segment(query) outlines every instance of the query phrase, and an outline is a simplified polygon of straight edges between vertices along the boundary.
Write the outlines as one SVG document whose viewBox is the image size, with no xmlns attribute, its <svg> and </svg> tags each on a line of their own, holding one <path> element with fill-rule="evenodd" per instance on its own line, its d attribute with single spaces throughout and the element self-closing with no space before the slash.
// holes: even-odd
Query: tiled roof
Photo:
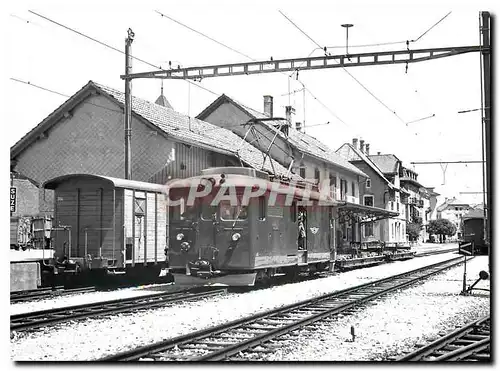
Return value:
<svg viewBox="0 0 500 371">
<path fill-rule="evenodd" d="M 303 132 L 290 128 L 289 127 L 288 138 L 288 142 L 300 151 L 313 156 L 327 162 L 343 168 L 363 177 L 368 177 L 363 172 L 340 156 L 333 150 L 323 143 L 315 138 Z M 266 114 L 253 109 L 235 100 L 224 95 L 223 97 L 228 100 L 239 106 L 246 111 L 251 116 L 258 119 L 269 118 Z M 267 126 L 274 130 L 276 130 L 273 125 L 279 125 L 284 122 L 276 120 L 278 121 L 269 121 L 261 122 L 262 124 Z M 203 116 L 210 106 L 197 116 Z M 287 137 L 281 132 L 277 133 L 283 138 Z"/>
<path fill-rule="evenodd" d="M 368 156 L 375 164 L 384 174 L 392 173 L 396 173 L 398 170 L 397 165 L 400 160 L 394 155 L 392 154 L 386 154 L 382 155 L 370 155 Z"/>
<path fill-rule="evenodd" d="M 217 152 L 225 153 L 229 153 L 237 157 L 238 152 L 242 161 L 252 167 L 258 169 L 262 169 L 263 159 L 263 155 L 261 151 L 250 144 L 246 143 L 240 147 L 241 138 L 229 130 L 215 126 L 209 123 L 193 118 L 187 116 L 177 112 L 172 109 L 132 96 L 132 111 L 136 114 L 141 116 L 170 136 L 179 140 L 203 147 L 208 147 Z M 123 105 L 126 97 L 124 93 L 108 87 L 92 82 L 96 87 L 114 98 Z M 277 162 L 272 160 L 274 167 L 278 175 L 286 175 L 287 169 Z M 273 171 L 268 158 L 263 169 L 273 174 Z M 290 174 L 289 175 L 296 179 L 302 179 L 299 175 Z"/>
<path fill-rule="evenodd" d="M 438 212 L 439 211 L 443 211 L 444 210 L 449 206 L 455 207 L 456 206 L 465 206 L 469 207 L 469 204 L 465 203 L 462 202 L 454 197 L 455 198 L 449 199 L 447 199 L 444 203 L 437 207 Z"/>
<path fill-rule="evenodd" d="M 351 161 L 364 161 L 373 170 L 388 184 L 389 188 L 393 188 L 397 189 L 383 174 L 376 164 L 366 155 L 360 150 L 354 147 L 350 143 L 346 143 L 339 148 L 336 153 L 340 154 L 343 149 L 349 149 L 348 160 Z"/>
</svg>

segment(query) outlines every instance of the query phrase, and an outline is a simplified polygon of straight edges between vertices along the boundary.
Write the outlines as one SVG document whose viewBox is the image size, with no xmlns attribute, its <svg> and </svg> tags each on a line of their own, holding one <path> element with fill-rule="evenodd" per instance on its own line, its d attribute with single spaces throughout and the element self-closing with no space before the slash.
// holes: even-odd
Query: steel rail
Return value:
<svg viewBox="0 0 500 371">
<path fill-rule="evenodd" d="M 57 296 L 69 295 L 72 294 L 89 292 L 93 292 L 97 289 L 94 287 L 90 287 L 71 289 L 65 289 L 62 287 L 57 287 L 55 288 L 43 288 L 35 290 L 27 291 L 16 293 L 11 293 L 10 300 L 11 304 L 15 303 L 28 301 L 38 299 L 51 298 Z"/>
<path fill-rule="evenodd" d="M 417 253 L 413 256 L 416 257 L 421 257 L 430 255 L 434 255 L 447 253 L 452 252 L 458 252 L 458 247 L 455 248 L 442 250 L 434 250 L 426 252 Z"/>
<path fill-rule="evenodd" d="M 425 346 L 418 349 L 397 359 L 398 362 L 430 361 L 434 362 L 468 360 L 469 359 L 483 361 L 490 361 L 490 355 L 490 316 L 486 316 L 478 320 L 473 321 L 460 328 L 445 335 L 439 338 Z"/>
<path fill-rule="evenodd" d="M 320 296 L 293 304 L 259 313 L 223 324 L 166 340 L 161 342 L 141 347 L 103 358 L 97 361 L 134 361 L 142 359 L 149 360 L 161 360 L 214 361 L 223 360 L 263 344 L 295 330 L 339 313 L 349 311 L 363 303 L 391 292 L 413 284 L 430 276 L 457 265 L 463 263 L 462 256 L 400 274 Z M 202 351 L 204 354 L 191 354 Z"/>
<path fill-rule="evenodd" d="M 38 328 L 44 326 L 66 322 L 72 320 L 133 311 L 146 308 L 152 308 L 172 303 L 177 302 L 222 294 L 227 292 L 227 289 L 220 289 L 193 293 L 188 290 L 174 293 L 161 293 L 123 299 L 118 299 L 95 303 L 89 303 L 73 306 L 39 311 L 14 315 L 10 316 L 11 331 L 17 331 Z"/>
</svg>

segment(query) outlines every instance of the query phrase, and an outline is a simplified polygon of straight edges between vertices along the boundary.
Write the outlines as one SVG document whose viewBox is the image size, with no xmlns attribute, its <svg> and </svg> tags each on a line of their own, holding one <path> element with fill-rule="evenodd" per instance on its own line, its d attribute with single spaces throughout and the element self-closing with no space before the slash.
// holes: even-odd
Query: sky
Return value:
<svg viewBox="0 0 500 371">
<path fill-rule="evenodd" d="M 124 49 L 128 27 L 135 33 L 131 55 L 147 62 L 133 61 L 133 72 L 146 72 L 168 67 L 168 63 L 185 67 L 251 61 L 300 57 L 324 55 L 317 45 L 326 46 L 331 54 L 345 54 L 346 34 L 342 24 L 349 23 L 354 25 L 349 31 L 349 53 L 406 49 L 406 40 L 418 40 L 410 43 L 410 49 L 479 45 L 479 10 L 494 12 L 493 1 L 459 2 L 380 2 L 294 1 L 152 1 L 130 2 L 79 1 L 65 2 L 48 1 L 36 2 L 20 1 L 2 6 L 2 18 L 5 56 L 2 80 L 3 102 L 2 117 L 8 128 L 3 149 L 9 148 L 66 100 L 90 80 L 123 91 Z M 455 161 L 482 160 L 480 111 L 457 113 L 481 107 L 480 53 L 469 54 L 410 64 L 405 72 L 405 64 L 301 71 L 298 80 L 286 73 L 210 78 L 191 84 L 184 81 L 163 80 L 164 93 L 176 111 L 194 117 L 223 93 L 255 109 L 263 111 L 263 95 L 274 96 L 274 116 L 284 116 L 286 104 L 296 109 L 293 121 L 305 122 L 305 130 L 335 150 L 353 138 L 363 139 L 370 144 L 370 153 L 395 154 L 406 167 L 414 168 L 423 186 L 432 187 L 444 197 L 456 197 L 468 203 L 482 203 L 482 194 L 471 195 L 459 192 L 482 192 L 482 164 L 449 164 L 444 177 L 441 165 L 410 165 L 420 161 Z M 160 93 L 161 79 L 136 79 L 132 85 L 132 94 L 154 102 Z M 52 22 L 44 17 L 111 46 L 107 47 Z M 215 42 L 200 34 L 207 35 L 220 43 Z"/>
</svg>

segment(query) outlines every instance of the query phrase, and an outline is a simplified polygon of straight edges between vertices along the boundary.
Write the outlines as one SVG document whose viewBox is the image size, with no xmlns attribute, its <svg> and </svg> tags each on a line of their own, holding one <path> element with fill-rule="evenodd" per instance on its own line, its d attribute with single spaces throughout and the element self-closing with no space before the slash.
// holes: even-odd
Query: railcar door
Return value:
<svg viewBox="0 0 500 371">
<path fill-rule="evenodd" d="M 218 245 L 217 240 L 220 229 L 220 218 L 217 206 L 211 205 L 211 199 L 203 199 L 200 207 L 201 211 L 199 223 L 199 259 L 205 259 L 211 261 L 216 260 L 218 253 Z"/>
</svg>

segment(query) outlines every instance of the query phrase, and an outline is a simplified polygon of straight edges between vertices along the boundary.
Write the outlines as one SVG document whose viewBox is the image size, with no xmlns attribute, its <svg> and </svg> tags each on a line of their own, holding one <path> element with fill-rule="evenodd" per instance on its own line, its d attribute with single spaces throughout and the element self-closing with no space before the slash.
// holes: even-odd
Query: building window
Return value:
<svg viewBox="0 0 500 371">
<path fill-rule="evenodd" d="M 355 197 L 355 184 L 356 183 L 352 182 L 352 196 Z"/>
<path fill-rule="evenodd" d="M 337 182 L 336 177 L 330 174 L 329 176 L 330 180 L 330 193 L 331 197 L 335 199 L 336 197 L 336 192 Z"/>
<path fill-rule="evenodd" d="M 374 204 L 374 197 L 370 195 L 365 195 L 364 198 L 364 205 L 367 206 L 372 206 L 373 208 Z"/>
<path fill-rule="evenodd" d="M 340 181 L 340 194 L 341 200 L 345 200 L 346 192 L 345 186 L 345 182 L 342 178 Z"/>
<path fill-rule="evenodd" d="M 299 175 L 303 178 L 305 179 L 306 175 L 306 169 L 304 165 L 305 164 L 301 164 L 299 170 Z"/>
<path fill-rule="evenodd" d="M 391 201 L 391 211 L 395 210 L 394 209 L 394 201 Z"/>
<path fill-rule="evenodd" d="M 373 235 L 373 222 L 370 222 L 365 224 L 365 237 L 372 237 Z"/>
<path fill-rule="evenodd" d="M 320 170 L 317 168 L 315 168 L 315 173 L 314 178 L 316 179 L 318 184 L 320 183 Z"/>
<path fill-rule="evenodd" d="M 367 179 L 366 184 L 366 188 L 371 188 L 371 179 Z"/>
</svg>

